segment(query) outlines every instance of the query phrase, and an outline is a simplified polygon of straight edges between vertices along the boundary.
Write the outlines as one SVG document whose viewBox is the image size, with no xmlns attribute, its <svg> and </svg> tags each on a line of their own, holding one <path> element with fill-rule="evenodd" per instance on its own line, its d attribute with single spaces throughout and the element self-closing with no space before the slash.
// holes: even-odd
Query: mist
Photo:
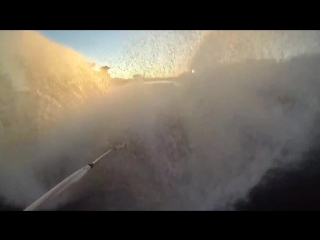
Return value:
<svg viewBox="0 0 320 240">
<path fill-rule="evenodd" d="M 214 45 L 211 34 L 199 46 L 190 64 L 195 73 L 178 76 L 179 85 L 150 85 L 135 83 L 121 87 L 109 87 L 107 92 L 95 97 L 92 96 L 73 112 L 62 112 L 56 124 L 43 133 L 37 141 L 19 141 L 10 148 L 1 147 L 0 195 L 6 203 L 23 209 L 69 175 L 90 162 L 116 144 L 126 142 L 126 147 L 107 156 L 80 182 L 42 208 L 42 210 L 233 210 L 236 202 L 245 199 L 253 188 L 259 184 L 269 170 L 276 169 L 299 168 L 299 164 L 304 161 L 303 156 L 313 145 L 317 132 L 315 131 L 319 108 L 319 69 L 320 55 L 316 53 L 291 54 L 291 57 L 279 58 L 272 56 L 259 58 L 246 53 L 244 58 L 221 61 L 221 55 L 208 60 L 208 46 Z M 14 64 L 21 58 L 11 52 L 7 52 L 8 46 L 19 46 L 19 51 L 28 65 L 19 69 L 26 69 L 33 77 L 40 72 L 44 77 L 51 74 L 52 66 L 85 66 L 85 63 L 64 60 L 66 48 L 55 48 L 56 62 L 41 67 L 37 64 L 47 55 L 46 50 L 57 44 L 39 37 L 43 43 L 42 49 L 37 47 L 38 36 L 33 38 L 32 33 L 22 46 L 14 34 L 10 35 L 10 41 L 1 37 L 1 63 L 11 76 L 17 76 L 19 70 L 5 66 L 8 55 Z M 317 39 L 302 38 L 301 42 L 312 45 Z M 37 53 L 24 55 L 32 46 Z M 69 73 L 55 68 L 59 76 Z M 83 81 L 97 77 L 87 75 Z M 81 76 L 81 71 L 74 70 Z M 67 61 L 65 65 L 59 61 Z"/>
</svg>

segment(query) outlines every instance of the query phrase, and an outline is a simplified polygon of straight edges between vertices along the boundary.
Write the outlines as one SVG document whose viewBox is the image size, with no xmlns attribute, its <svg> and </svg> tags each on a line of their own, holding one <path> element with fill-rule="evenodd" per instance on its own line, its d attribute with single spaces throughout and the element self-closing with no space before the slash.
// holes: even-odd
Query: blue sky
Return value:
<svg viewBox="0 0 320 240">
<path fill-rule="evenodd" d="M 190 55 L 190 48 L 198 37 L 199 35 L 198 31 L 158 31 L 132 30 L 128 31 L 122 30 L 41 30 L 40 33 L 52 40 L 72 48 L 86 57 L 90 60 L 100 64 L 111 66 L 109 73 L 113 76 L 128 78 L 135 74 L 140 74 L 148 76 L 167 76 L 176 75 L 177 73 L 185 70 L 186 56 Z"/>
<path fill-rule="evenodd" d="M 123 66 L 127 65 L 126 61 L 131 61 L 125 59 L 127 54 L 124 53 L 132 41 L 147 34 L 148 31 L 118 30 L 41 30 L 40 33 L 52 40 L 70 47 L 85 56 L 89 60 L 102 65 L 107 65 L 111 67 L 110 73 L 114 76 L 128 77 L 139 72 L 136 67 L 130 72 L 126 71 Z"/>
<path fill-rule="evenodd" d="M 103 62 L 101 63 L 109 62 L 108 60 L 116 56 L 121 53 L 125 46 L 133 37 L 143 33 L 143 31 L 135 31 L 113 30 L 42 30 L 41 33 L 47 37 L 55 41 L 68 46 L 81 53 L 85 56 L 92 60 L 96 62 Z"/>
</svg>

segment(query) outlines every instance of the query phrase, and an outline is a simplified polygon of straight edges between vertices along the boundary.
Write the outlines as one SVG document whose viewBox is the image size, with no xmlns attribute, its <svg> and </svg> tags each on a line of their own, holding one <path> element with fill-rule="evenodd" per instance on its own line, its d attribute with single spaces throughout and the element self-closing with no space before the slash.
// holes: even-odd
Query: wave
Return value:
<svg viewBox="0 0 320 240">
<path fill-rule="evenodd" d="M 21 210 L 70 174 L 91 161 L 105 151 L 112 145 L 119 142 L 127 142 L 127 148 L 120 150 L 105 158 L 81 182 L 46 206 L 41 210 L 225 210 L 250 209 L 257 186 L 264 186 L 271 181 L 273 168 L 285 171 L 301 169 L 307 154 L 315 147 L 319 106 L 319 54 L 304 54 L 285 59 L 240 59 L 234 62 L 216 62 L 205 65 L 201 62 L 201 70 L 177 78 L 179 85 L 146 85 L 138 83 L 122 87 L 110 88 L 108 94 L 90 103 L 71 116 L 67 114 L 58 125 L 41 138 L 40 142 L 18 145 L 15 150 L 2 150 L 0 177 L 0 195 L 9 203 Z M 194 59 L 201 59 L 197 54 Z"/>
</svg>

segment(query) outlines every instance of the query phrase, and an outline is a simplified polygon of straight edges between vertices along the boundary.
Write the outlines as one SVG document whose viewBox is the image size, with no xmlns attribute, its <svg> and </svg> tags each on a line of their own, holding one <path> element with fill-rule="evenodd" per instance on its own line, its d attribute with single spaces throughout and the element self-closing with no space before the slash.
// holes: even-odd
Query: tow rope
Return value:
<svg viewBox="0 0 320 240">
<path fill-rule="evenodd" d="M 86 175 L 88 171 L 92 169 L 100 160 L 114 150 L 121 149 L 119 148 L 124 148 L 126 144 L 124 143 L 119 146 L 110 148 L 110 149 L 92 162 L 88 164 L 65 179 L 50 190 L 41 197 L 34 202 L 28 207 L 23 211 L 34 211 L 36 210 L 45 203 L 50 200 L 59 195 L 72 185 L 79 181 L 82 178 Z"/>
</svg>

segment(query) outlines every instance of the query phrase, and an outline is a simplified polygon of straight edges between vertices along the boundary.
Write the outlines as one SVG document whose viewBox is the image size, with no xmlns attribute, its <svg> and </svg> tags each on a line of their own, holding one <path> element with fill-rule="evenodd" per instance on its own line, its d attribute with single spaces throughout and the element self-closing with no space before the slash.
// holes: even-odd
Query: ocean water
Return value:
<svg viewBox="0 0 320 240">
<path fill-rule="evenodd" d="M 22 143 L 9 151 L 2 148 L 0 176 L 0 194 L 3 200 L 2 209 L 23 209 L 70 174 L 96 158 L 114 144 L 126 142 L 126 147 L 107 156 L 79 183 L 45 206 L 41 210 L 238 210 L 319 210 L 320 198 L 316 190 L 319 185 L 318 142 L 320 91 L 319 71 L 320 56 L 317 52 L 318 32 L 294 33 L 297 39 L 290 47 L 284 44 L 293 33 L 282 33 L 262 44 L 260 40 L 266 38 L 263 32 L 255 38 L 260 44 L 260 53 L 266 52 L 270 54 L 245 54 L 243 58 L 239 56 L 241 43 L 232 60 L 228 54 L 230 45 L 216 53 L 216 33 L 209 33 L 189 63 L 194 72 L 175 78 L 179 84 L 149 84 L 137 83 L 119 87 L 110 87 L 107 94 L 93 100 L 77 112 L 63 116 L 61 121 L 36 143 Z M 272 42 L 282 51 L 271 54 Z M 236 36 L 243 42 L 249 35 L 245 32 Z M 299 45 L 306 45 L 304 52 L 300 54 Z"/>
</svg>

